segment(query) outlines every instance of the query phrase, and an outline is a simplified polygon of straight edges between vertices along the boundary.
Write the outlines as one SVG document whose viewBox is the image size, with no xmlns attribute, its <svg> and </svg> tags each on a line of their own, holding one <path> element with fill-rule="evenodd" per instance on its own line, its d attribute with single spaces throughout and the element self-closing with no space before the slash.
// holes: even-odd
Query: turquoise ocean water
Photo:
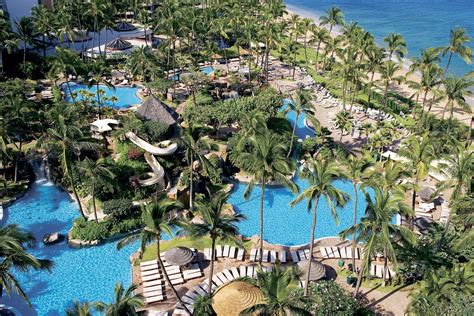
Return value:
<svg viewBox="0 0 474 316">
<path fill-rule="evenodd" d="M 464 27 L 473 38 L 474 36 L 474 0 L 372 0 L 284 0 L 289 9 L 303 16 L 318 17 L 333 5 L 340 7 L 345 13 L 346 21 L 356 21 L 367 30 L 374 34 L 378 43 L 382 43 L 384 36 L 391 32 L 401 33 L 405 38 L 408 44 L 408 57 L 417 56 L 422 48 L 436 47 L 448 45 L 450 30 L 455 27 Z M 450 72 L 457 75 L 461 75 L 469 71 L 474 71 L 474 64 L 468 65 L 457 57 L 451 62 Z M 469 44 L 474 50 L 474 41 Z"/>
</svg>

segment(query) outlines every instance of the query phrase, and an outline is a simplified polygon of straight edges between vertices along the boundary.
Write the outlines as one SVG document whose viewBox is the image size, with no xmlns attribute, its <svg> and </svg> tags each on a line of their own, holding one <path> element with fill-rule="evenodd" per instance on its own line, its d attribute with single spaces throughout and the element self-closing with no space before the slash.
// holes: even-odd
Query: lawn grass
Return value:
<svg viewBox="0 0 474 316">
<path fill-rule="evenodd" d="M 168 241 L 162 241 L 160 247 L 160 251 L 164 252 L 172 248 L 180 246 L 191 248 L 195 248 L 199 250 L 203 250 L 205 248 L 211 248 L 211 239 L 207 236 L 205 237 L 194 238 L 188 237 L 181 237 L 172 239 Z M 156 248 L 156 244 L 150 244 L 146 249 L 141 260 L 144 261 L 156 259 L 157 255 Z M 243 241 L 244 248 L 248 251 L 252 248 L 252 241 Z M 225 244 L 233 246 L 237 246 L 237 244 L 229 241 L 225 242 L 217 241 L 216 245 L 217 244 Z"/>
<path fill-rule="evenodd" d="M 402 290 L 403 291 L 410 291 L 414 288 L 414 284 L 406 286 L 404 285 L 396 284 L 398 285 L 392 284 L 388 284 L 384 287 L 382 287 L 382 279 L 378 278 L 370 279 L 365 278 L 360 286 L 364 288 L 374 289 L 380 292 L 387 293 L 394 291 Z M 337 269 L 336 272 L 338 276 L 344 280 L 346 280 L 347 276 L 352 273 L 347 270 L 345 270 Z"/>
</svg>

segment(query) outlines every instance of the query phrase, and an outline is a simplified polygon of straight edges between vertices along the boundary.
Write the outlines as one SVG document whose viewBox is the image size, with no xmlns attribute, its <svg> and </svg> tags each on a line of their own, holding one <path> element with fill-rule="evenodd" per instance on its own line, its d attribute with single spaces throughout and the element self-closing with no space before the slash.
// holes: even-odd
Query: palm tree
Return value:
<svg viewBox="0 0 474 316">
<path fill-rule="evenodd" d="M 435 157 L 435 151 L 433 146 L 433 142 L 428 133 L 426 133 L 420 136 L 414 135 L 408 138 L 399 151 L 400 155 L 408 159 L 409 170 L 411 170 L 413 178 L 413 186 L 412 203 L 411 205 L 413 214 L 415 212 L 416 194 L 420 182 L 425 178 L 429 171 L 431 162 Z"/>
<path fill-rule="evenodd" d="M 370 78 L 368 86 L 368 99 L 367 103 L 370 107 L 370 103 L 372 96 L 372 89 L 374 82 L 374 77 L 375 73 L 379 70 L 382 65 L 383 60 L 385 56 L 385 53 L 383 49 L 378 47 L 374 45 L 369 45 L 365 50 L 366 60 L 364 64 L 365 70 L 370 74 Z"/>
<path fill-rule="evenodd" d="M 405 77 L 401 76 L 397 76 L 397 71 L 401 70 L 400 65 L 390 60 L 388 60 L 383 63 L 380 69 L 380 73 L 381 77 L 379 81 L 383 84 L 384 88 L 384 97 L 385 105 L 387 104 L 388 98 L 387 99 L 389 86 L 394 82 L 400 83 L 404 81 Z"/>
<path fill-rule="evenodd" d="M 383 191 L 387 194 L 404 194 L 407 189 L 406 185 L 401 184 L 401 181 L 405 178 L 409 177 L 411 173 L 405 166 L 398 162 L 391 160 L 386 161 L 375 164 L 373 169 L 369 170 L 367 175 L 367 179 L 364 184 L 364 186 L 368 186 L 374 188 L 378 188 Z"/>
<path fill-rule="evenodd" d="M 246 218 L 240 214 L 230 214 L 226 213 L 227 208 L 226 204 L 229 194 L 221 191 L 217 192 L 219 193 L 213 194 L 209 202 L 202 201 L 202 200 L 196 203 L 196 211 L 202 216 L 203 222 L 195 224 L 191 227 L 192 235 L 198 237 L 207 236 L 208 234 L 211 239 L 211 262 L 209 276 L 209 285 L 212 285 L 212 280 L 214 268 L 215 256 L 215 250 L 216 240 L 219 239 L 225 241 L 232 241 L 236 243 L 240 243 L 237 238 L 239 234 L 237 224 Z M 212 288 L 213 287 L 209 286 L 208 291 L 208 295 L 211 296 Z"/>
<path fill-rule="evenodd" d="M 110 82 L 106 80 L 106 76 L 109 75 L 110 71 L 108 67 L 106 66 L 105 62 L 99 60 L 89 64 L 88 71 L 90 75 L 90 79 L 88 85 L 91 86 L 95 86 L 96 90 L 96 94 L 98 107 L 98 112 L 99 120 L 101 117 L 101 108 L 102 102 L 100 85 L 106 86 L 106 88 L 115 90 L 115 88 Z"/>
<path fill-rule="evenodd" d="M 440 56 L 440 49 L 438 48 L 429 48 L 427 49 L 421 50 L 420 55 L 419 57 L 415 57 L 411 59 L 411 65 L 410 65 L 408 74 L 414 73 L 414 72 L 418 71 L 422 71 L 441 61 Z"/>
<path fill-rule="evenodd" d="M 311 158 L 307 163 L 301 176 L 308 181 L 309 187 L 298 195 L 290 204 L 292 206 L 304 200 L 307 200 L 307 207 L 309 212 L 313 208 L 313 220 L 311 232 L 310 247 L 310 261 L 313 261 L 313 251 L 315 235 L 318 205 L 321 197 L 324 197 L 329 207 L 334 218 L 338 223 L 338 217 L 336 208 L 344 206 L 350 198 L 348 194 L 338 189 L 334 185 L 334 181 L 345 179 L 344 173 L 336 162 L 326 159 L 315 159 Z M 309 280 L 311 265 L 309 263 L 304 291 L 305 297 L 308 293 Z"/>
<path fill-rule="evenodd" d="M 345 24 L 344 19 L 344 15 L 341 9 L 335 6 L 332 7 L 326 11 L 326 15 L 321 16 L 320 19 L 320 24 L 323 25 L 329 25 L 329 33 L 331 34 L 333 27 L 337 26 L 341 26 Z"/>
<path fill-rule="evenodd" d="M 303 299 L 296 296 L 292 295 L 295 290 L 299 288 L 298 284 L 299 280 L 297 271 L 293 268 L 281 268 L 279 264 L 274 264 L 273 269 L 269 273 L 259 269 L 257 272 L 257 283 L 264 296 L 264 302 L 250 308 L 243 313 L 257 313 L 261 315 L 283 316 L 288 315 L 311 315 L 311 313 L 299 306 Z"/>
<path fill-rule="evenodd" d="M 93 205 L 94 217 L 97 223 L 98 221 L 96 203 L 96 189 L 99 184 L 106 188 L 113 193 L 114 188 L 111 182 L 115 177 L 114 173 L 110 170 L 108 164 L 104 159 L 100 159 L 96 161 L 89 159 L 87 156 L 82 162 L 79 169 L 83 174 L 88 181 L 91 187 L 92 203 Z"/>
<path fill-rule="evenodd" d="M 314 115 L 312 108 L 311 100 L 312 98 L 311 94 L 302 88 L 297 90 L 296 99 L 288 104 L 288 109 L 295 112 L 295 117 L 292 132 L 289 151 L 288 150 L 287 159 L 291 153 L 293 148 L 294 138 L 298 120 L 300 114 L 304 114 L 309 120 L 316 125 L 319 125 L 319 123 L 313 115 Z"/>
<path fill-rule="evenodd" d="M 243 170 L 252 175 L 252 179 L 249 183 L 245 192 L 244 197 L 248 198 L 255 185 L 259 182 L 261 191 L 260 198 L 260 265 L 263 252 L 264 203 L 265 189 L 267 182 L 274 181 L 289 188 L 295 193 L 298 189 L 290 177 L 294 168 L 294 162 L 286 157 L 288 149 L 286 145 L 281 143 L 281 138 L 269 130 L 265 128 L 261 128 L 253 134 L 249 133 L 244 139 L 250 145 L 243 148 L 238 148 L 232 153 L 230 158 L 233 164 L 240 166 Z"/>
<path fill-rule="evenodd" d="M 353 225 L 357 225 L 358 196 L 358 192 L 357 185 L 367 180 L 369 168 L 373 165 L 370 161 L 363 156 L 359 158 L 351 154 L 344 162 L 344 166 L 347 179 L 348 178 L 352 181 L 353 187 L 354 204 L 353 211 Z M 353 237 L 352 248 L 352 266 L 355 270 L 355 262 L 356 240 L 356 236 L 354 233 Z"/>
<path fill-rule="evenodd" d="M 343 82 L 342 89 L 343 109 L 345 112 L 346 106 L 346 97 L 349 83 L 351 79 L 355 77 L 356 70 L 358 66 L 358 60 L 357 62 L 358 53 L 354 46 L 350 46 L 348 47 L 337 51 L 337 55 L 341 62 L 336 64 L 335 68 L 333 72 L 335 78 L 341 78 Z"/>
<path fill-rule="evenodd" d="M 308 66 L 307 47 L 308 42 L 307 37 L 308 37 L 308 33 L 312 28 L 313 24 L 313 20 L 308 18 L 303 18 L 300 25 L 302 33 L 303 33 L 303 41 L 304 55 L 305 59 L 306 67 Z"/>
<path fill-rule="evenodd" d="M 77 192 L 74 174 L 72 164 L 73 155 L 75 155 L 83 149 L 94 149 L 95 147 L 91 142 L 87 140 L 76 122 L 72 121 L 67 121 L 63 115 L 59 114 L 55 119 L 54 125 L 46 130 L 46 133 L 38 140 L 38 144 L 43 147 L 56 149 L 58 151 L 62 169 L 64 173 L 68 176 L 73 193 L 78 205 L 81 214 L 84 219 L 87 219 L 83 209 L 82 204 Z"/>
<path fill-rule="evenodd" d="M 472 111 L 471 106 L 467 103 L 466 98 L 473 95 L 472 91 L 468 90 L 474 85 L 474 71 L 461 77 L 452 76 L 448 76 L 444 81 L 444 88 L 443 98 L 446 99 L 446 104 L 443 110 L 442 119 L 444 119 L 445 114 L 448 109 L 450 112 L 450 121 L 452 118 L 455 107 L 461 107 L 465 112 L 471 113 Z"/>
<path fill-rule="evenodd" d="M 209 170 L 213 168 L 213 166 L 205 156 L 203 152 L 214 148 L 214 145 L 201 137 L 201 129 L 190 126 L 182 130 L 181 137 L 180 141 L 185 149 L 185 155 L 189 168 L 189 210 L 192 212 L 194 209 L 194 185 L 193 181 L 194 171 L 194 161 L 197 160 L 201 168 L 205 174 L 209 174 Z"/>
<path fill-rule="evenodd" d="M 295 72 L 297 60 L 296 61 L 296 56 L 298 49 L 299 44 L 297 42 L 289 41 L 282 47 L 281 52 L 283 59 L 291 65 L 291 67 L 289 70 L 289 75 L 291 75 L 293 81 L 295 78 Z"/>
<path fill-rule="evenodd" d="M 92 316 L 92 312 L 89 303 L 85 302 L 84 303 L 80 303 L 74 300 L 72 308 L 66 310 L 66 316 Z"/>
<path fill-rule="evenodd" d="M 406 42 L 402 35 L 401 34 L 393 33 L 389 33 L 384 39 L 384 41 L 387 45 L 388 57 L 388 61 L 392 61 L 393 53 L 397 58 L 397 60 L 401 61 L 405 54 L 407 53 Z"/>
<path fill-rule="evenodd" d="M 386 283 L 388 266 L 388 260 L 397 265 L 396 253 L 394 249 L 394 243 L 401 239 L 413 244 L 416 239 L 416 235 L 404 226 L 393 224 L 392 219 L 397 213 L 402 215 L 408 213 L 409 209 L 403 202 L 405 197 L 400 194 L 389 194 L 375 187 L 374 198 L 367 192 L 366 197 L 367 205 L 364 216 L 359 223 L 341 232 L 341 238 L 347 238 L 348 236 L 356 234 L 356 238 L 357 242 L 364 242 L 364 246 L 362 264 L 357 280 L 356 287 L 353 296 L 356 297 L 362 281 L 363 274 L 368 274 L 370 270 L 372 257 L 374 257 L 379 250 L 383 250 L 384 262 L 383 287 Z"/>
<path fill-rule="evenodd" d="M 174 231 L 179 227 L 185 226 L 185 224 L 175 213 L 184 206 L 178 201 L 169 199 L 164 194 L 143 206 L 141 210 L 142 212 L 141 217 L 143 225 L 142 229 L 119 241 L 117 245 L 117 249 L 120 249 L 129 244 L 137 240 L 140 240 L 140 256 L 144 253 L 148 244 L 154 241 L 156 243 L 157 259 L 157 263 L 164 275 L 167 282 L 176 298 L 188 313 L 191 314 L 179 295 L 172 283 L 165 269 L 161 256 L 160 246 L 161 246 L 162 235 L 165 234 L 172 236 Z"/>
<path fill-rule="evenodd" d="M 51 11 L 47 9 L 44 5 L 39 5 L 32 8 L 32 12 L 31 13 L 33 20 L 34 27 L 38 33 L 42 36 L 42 43 L 41 45 L 43 49 L 43 57 L 47 58 L 46 57 L 46 49 L 47 47 L 46 38 L 51 39 L 51 35 L 54 30 L 53 20 Z"/>
<path fill-rule="evenodd" d="M 471 63 L 472 55 L 472 49 L 466 44 L 472 41 L 471 40 L 470 36 L 466 34 L 466 30 L 462 28 L 453 28 L 450 33 L 450 41 L 448 45 L 441 48 L 441 50 L 443 57 L 449 54 L 448 61 L 446 65 L 444 73 L 447 74 L 453 55 L 456 54 L 469 64 Z"/>
<path fill-rule="evenodd" d="M 115 301 L 110 303 L 106 303 L 100 301 L 93 304 L 96 309 L 100 312 L 104 312 L 106 316 L 119 316 L 124 315 L 131 316 L 138 315 L 137 309 L 144 307 L 143 297 L 138 294 L 133 293 L 138 289 L 137 285 L 133 284 L 126 289 L 125 290 L 121 282 L 116 284 L 114 291 L 115 295 Z"/>
<path fill-rule="evenodd" d="M 16 30 L 16 34 L 22 43 L 23 47 L 23 65 L 26 61 L 26 54 L 27 46 L 33 44 L 37 43 L 36 38 L 38 34 L 34 26 L 33 17 L 22 17 L 20 20 L 14 21 L 15 26 Z"/>
<path fill-rule="evenodd" d="M 441 90 L 437 88 L 441 85 L 442 81 L 442 69 L 436 64 L 428 66 L 422 70 L 422 74 L 420 82 L 410 82 L 409 86 L 417 90 L 416 95 L 416 103 L 418 103 L 419 94 L 423 94 L 422 107 L 422 111 L 420 117 L 423 116 L 425 104 L 426 102 L 428 93 L 432 92 L 434 95 L 433 100 L 437 96 L 441 94 Z M 432 101 L 429 106 L 428 113 L 429 113 L 431 109 Z M 414 118 L 416 112 L 414 110 Z"/>
<path fill-rule="evenodd" d="M 31 245 L 35 242 L 33 236 L 28 232 L 19 228 L 15 225 L 9 225 L 4 227 L 0 228 L 0 299 L 3 297 L 4 290 L 8 296 L 15 292 L 16 293 L 31 306 L 31 304 L 26 294 L 22 288 L 16 274 L 19 273 L 25 273 L 34 270 L 44 270 L 51 271 L 53 264 L 50 260 L 39 259 L 26 251 L 25 245 Z"/>
<path fill-rule="evenodd" d="M 343 136 L 345 132 L 349 133 L 353 130 L 354 126 L 354 119 L 350 111 L 341 111 L 336 114 L 335 118 L 335 122 L 336 128 L 340 130 L 341 133 L 339 141 L 341 142 Z"/>
<path fill-rule="evenodd" d="M 316 44 L 316 51 L 315 70 L 318 71 L 319 69 L 319 56 L 321 45 L 321 44 L 325 44 L 329 42 L 331 38 L 328 30 L 324 28 L 320 28 L 315 26 L 312 31 L 312 36 L 309 42 L 310 45 Z"/>
<path fill-rule="evenodd" d="M 74 102 L 76 101 L 75 93 L 73 93 L 71 89 L 68 75 L 71 74 L 77 75 L 82 69 L 84 65 L 78 55 L 73 51 L 69 49 L 60 47 L 55 47 L 56 57 L 51 60 L 50 65 L 51 69 L 49 70 L 53 73 L 63 73 L 69 93 L 69 94 Z"/>
</svg>

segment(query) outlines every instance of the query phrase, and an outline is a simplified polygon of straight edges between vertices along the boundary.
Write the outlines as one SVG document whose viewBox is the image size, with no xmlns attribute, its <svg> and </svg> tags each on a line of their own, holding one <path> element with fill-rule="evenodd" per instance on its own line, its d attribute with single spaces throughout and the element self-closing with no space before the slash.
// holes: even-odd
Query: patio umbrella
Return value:
<svg viewBox="0 0 474 316">
<path fill-rule="evenodd" d="M 132 45 L 131 43 L 120 38 L 117 38 L 112 41 L 106 44 L 106 46 L 108 49 L 115 50 L 124 50 L 132 47 Z"/>
<path fill-rule="evenodd" d="M 311 268 L 309 281 L 316 281 L 321 279 L 325 277 L 326 275 L 326 269 L 324 265 L 320 262 L 316 260 L 311 260 Z M 302 277 L 303 280 L 305 280 L 308 267 L 310 261 L 308 260 L 305 260 L 298 262 L 297 266 L 304 274 Z"/>
<path fill-rule="evenodd" d="M 211 58 L 214 59 L 221 59 L 224 57 L 221 55 L 216 53 L 212 55 Z"/>
<path fill-rule="evenodd" d="M 165 259 L 169 264 L 179 266 L 184 266 L 191 262 L 194 258 L 194 254 L 192 250 L 188 248 L 184 247 L 176 247 L 167 251 L 165 255 Z"/>
<path fill-rule="evenodd" d="M 262 291 L 256 286 L 246 282 L 240 281 L 235 281 L 224 285 L 217 289 L 213 296 L 212 307 L 218 316 L 237 316 L 247 309 L 263 302 L 264 298 Z"/>
<path fill-rule="evenodd" d="M 131 31 L 136 29 L 137 28 L 133 25 L 129 23 L 122 21 L 120 21 L 115 27 L 115 29 L 119 32 L 126 32 Z"/>
<path fill-rule="evenodd" d="M 426 202 L 427 201 L 431 200 L 431 197 L 435 191 L 433 188 L 429 187 L 423 187 L 419 192 L 418 194 L 421 199 Z"/>
</svg>

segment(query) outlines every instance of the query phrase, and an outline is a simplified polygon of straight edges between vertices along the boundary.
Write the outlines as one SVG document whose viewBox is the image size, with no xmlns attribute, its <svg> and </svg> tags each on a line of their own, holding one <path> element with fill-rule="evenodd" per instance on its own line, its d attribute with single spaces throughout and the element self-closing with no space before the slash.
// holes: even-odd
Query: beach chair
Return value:
<svg viewBox="0 0 474 316">
<path fill-rule="evenodd" d="M 340 252 L 340 257 L 344 259 L 348 259 L 347 258 L 346 248 L 344 247 L 340 247 L 342 248 L 338 248 L 339 254 Z"/>
<path fill-rule="evenodd" d="M 217 274 L 213 276 L 212 281 L 218 286 L 220 286 L 224 284 L 224 283 L 218 276 L 218 274 Z"/>
<path fill-rule="evenodd" d="M 247 274 L 246 272 L 247 277 L 253 278 L 254 276 L 255 266 L 251 265 L 253 266 L 248 266 L 247 269 Z"/>
<path fill-rule="evenodd" d="M 388 267 L 388 273 L 390 278 L 393 278 L 396 274 L 396 272 L 390 267 Z"/>
<path fill-rule="evenodd" d="M 234 259 L 236 254 L 236 248 L 235 246 L 231 246 L 229 252 L 228 257 Z"/>
<path fill-rule="evenodd" d="M 152 286 L 143 288 L 143 293 L 148 292 L 158 291 L 162 291 L 163 290 L 163 286 L 162 285 L 158 285 L 156 286 Z"/>
<path fill-rule="evenodd" d="M 331 248 L 334 254 L 335 258 L 341 258 L 341 256 L 339 252 L 339 248 L 335 246 L 332 246 Z"/>
<path fill-rule="evenodd" d="M 164 300 L 164 296 L 160 295 L 152 297 L 147 297 L 143 300 L 145 300 L 145 303 L 149 304 L 162 301 Z"/>
<path fill-rule="evenodd" d="M 275 263 L 277 258 L 277 254 L 276 251 L 272 250 L 271 252 L 270 250 L 270 261 L 271 263 Z"/>
<path fill-rule="evenodd" d="M 335 255 L 331 247 L 325 247 L 326 251 L 327 255 L 328 253 L 328 258 L 335 258 Z"/>
<path fill-rule="evenodd" d="M 152 281 L 154 280 L 161 279 L 161 276 L 158 274 L 151 274 L 153 275 L 142 276 L 142 280 L 143 282 Z"/>
<path fill-rule="evenodd" d="M 279 251 L 278 254 L 280 263 L 285 263 L 287 262 L 286 251 L 282 250 L 284 251 Z"/>
<path fill-rule="evenodd" d="M 185 295 L 188 297 L 195 299 L 199 296 L 195 291 L 196 290 L 192 289 L 188 291 Z"/>
<path fill-rule="evenodd" d="M 157 269 L 153 269 L 151 270 L 141 271 L 141 276 L 143 277 L 156 274 L 157 275 L 161 275 L 160 271 Z"/>
<path fill-rule="evenodd" d="M 319 247 L 322 258 L 325 259 L 329 258 L 329 256 L 328 255 L 325 247 Z"/>
<path fill-rule="evenodd" d="M 352 259 L 352 248 L 350 247 L 345 247 L 346 258 L 348 259 Z"/>
<path fill-rule="evenodd" d="M 236 267 L 232 267 L 230 270 L 232 273 L 234 277 L 234 279 L 237 278 L 241 277 L 240 276 L 240 274 L 237 268 Z"/>
<path fill-rule="evenodd" d="M 202 274 L 201 270 L 187 270 L 183 272 L 183 276 L 186 281 L 189 280 L 201 277 L 202 275 Z"/>
<path fill-rule="evenodd" d="M 298 263 L 300 260 L 296 251 L 290 251 L 291 257 L 292 257 L 292 261 L 295 263 Z"/>
<path fill-rule="evenodd" d="M 308 260 L 311 259 L 310 249 L 304 249 L 304 251 L 305 255 Z"/>
<path fill-rule="evenodd" d="M 229 282 L 235 279 L 235 278 L 231 272 L 229 272 L 231 271 L 227 269 L 222 272 Z"/>
<path fill-rule="evenodd" d="M 202 285 L 199 285 L 194 288 L 194 289 L 196 292 L 197 293 L 201 296 L 206 296 L 209 294 L 200 286 Z"/>
<path fill-rule="evenodd" d="M 194 304 L 195 299 L 191 298 L 187 296 L 182 296 L 181 298 L 184 303 L 187 303 L 191 305 Z"/>
<path fill-rule="evenodd" d="M 204 258 L 204 260 L 210 261 L 212 260 L 211 253 L 211 248 L 205 248 L 203 252 Z"/>
<path fill-rule="evenodd" d="M 146 298 L 149 297 L 159 296 L 163 296 L 163 292 L 160 290 L 157 290 L 153 291 L 142 293 L 142 296 Z"/>
<path fill-rule="evenodd" d="M 151 260 L 147 261 L 144 261 L 140 263 L 140 267 L 144 267 L 146 266 L 153 265 L 157 264 L 157 261 L 155 260 Z"/>
<path fill-rule="evenodd" d="M 221 247 L 221 245 L 217 245 L 216 248 L 216 257 L 220 258 L 223 257 L 222 245 Z"/>
<path fill-rule="evenodd" d="M 376 276 L 377 270 L 377 269 L 376 265 L 372 264 L 371 263 L 370 271 L 370 275 L 375 276 Z"/>
<path fill-rule="evenodd" d="M 223 249 L 223 251 L 222 256 L 225 257 L 229 257 L 230 246 L 229 245 L 225 245 Z"/>
<path fill-rule="evenodd" d="M 303 260 L 307 259 L 305 254 L 304 250 L 298 250 L 297 252 L 298 254 L 301 259 L 302 260 Z"/>
<path fill-rule="evenodd" d="M 355 259 L 359 260 L 360 258 L 360 248 L 357 248 L 356 246 L 355 251 Z"/>
<path fill-rule="evenodd" d="M 159 268 L 158 264 L 156 263 L 153 265 L 149 265 L 141 267 L 140 266 L 141 272 L 152 270 L 155 270 Z"/>
<path fill-rule="evenodd" d="M 239 260 L 243 261 L 244 259 L 245 250 L 241 248 L 239 248 L 238 251 L 236 259 Z"/>
<path fill-rule="evenodd" d="M 143 287 L 149 287 L 158 285 L 162 285 L 164 282 L 165 281 L 161 279 L 157 279 L 152 281 L 143 282 Z"/>
<path fill-rule="evenodd" d="M 376 267 L 376 276 L 379 278 L 383 278 L 384 270 L 384 266 L 378 265 Z"/>
<path fill-rule="evenodd" d="M 183 278 L 182 277 L 181 273 L 177 274 L 179 273 L 175 274 L 168 275 L 168 277 L 171 281 L 172 280 Z"/>
<path fill-rule="evenodd" d="M 247 271 L 247 267 L 242 265 L 242 266 L 239 267 L 239 275 L 242 277 L 246 276 Z"/>
</svg>

